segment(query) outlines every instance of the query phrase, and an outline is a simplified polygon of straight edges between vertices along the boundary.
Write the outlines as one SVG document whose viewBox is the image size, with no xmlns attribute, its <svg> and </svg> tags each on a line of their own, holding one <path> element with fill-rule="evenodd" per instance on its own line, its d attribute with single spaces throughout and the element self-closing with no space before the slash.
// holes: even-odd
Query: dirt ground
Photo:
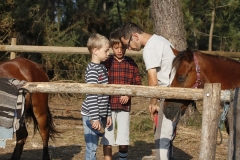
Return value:
<svg viewBox="0 0 240 160">
<path fill-rule="evenodd" d="M 52 98 L 49 104 L 54 120 L 57 129 L 62 132 L 54 142 L 50 140 L 49 144 L 51 159 L 54 160 L 84 160 L 85 146 L 81 116 L 79 111 L 81 107 L 81 103 L 82 99 L 78 99 L 66 102 L 65 100 Z M 173 143 L 174 147 L 174 156 L 176 160 L 197 160 L 199 155 L 201 132 L 201 128 L 199 127 L 187 126 L 178 124 L 177 135 Z M 139 129 L 139 131 L 131 131 L 131 143 L 129 149 L 129 160 L 152 160 L 155 153 L 153 137 L 154 137 L 152 128 L 148 131 Z M 41 160 L 42 152 L 42 144 L 40 136 L 38 133 L 33 137 L 33 125 L 29 123 L 28 128 L 29 136 L 26 142 L 22 156 L 22 160 Z M 134 97 L 133 102 L 131 116 L 131 121 L 139 120 L 143 116 L 148 116 L 148 112 L 147 108 L 150 101 L 146 98 Z M 221 145 L 217 145 L 216 158 L 218 160 L 226 160 L 227 158 L 228 137 L 225 131 L 223 131 L 223 142 Z M 8 139 L 6 149 L 0 149 L 0 160 L 6 160 L 10 158 L 15 145 L 15 136 L 12 141 Z M 97 152 L 97 159 L 101 160 L 103 159 L 102 146 L 100 145 Z M 117 146 L 113 146 L 113 156 L 116 160 L 118 150 Z M 219 137 L 217 141 L 220 141 Z"/>
</svg>

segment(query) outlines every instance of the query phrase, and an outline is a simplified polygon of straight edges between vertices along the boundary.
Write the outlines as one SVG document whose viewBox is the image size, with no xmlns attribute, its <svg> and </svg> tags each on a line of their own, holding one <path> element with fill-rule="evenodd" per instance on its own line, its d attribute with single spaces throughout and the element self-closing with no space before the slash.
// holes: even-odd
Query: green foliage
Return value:
<svg viewBox="0 0 240 160">
<path fill-rule="evenodd" d="M 59 54 L 57 55 L 47 54 L 44 56 L 47 62 L 46 61 L 46 65 L 51 75 L 49 75 L 52 81 L 70 80 L 73 82 L 85 83 L 84 79 L 85 71 L 87 65 L 90 60 L 90 55 L 85 55 L 65 54 Z"/>
<path fill-rule="evenodd" d="M 53 22 L 50 21 L 48 17 L 47 16 L 44 23 L 43 23 L 45 30 L 44 37 L 44 44 L 42 45 L 49 46 L 69 46 L 67 47 L 71 46 L 75 46 L 75 44 L 78 39 L 79 35 L 76 34 L 76 31 L 72 30 L 73 27 L 72 26 L 62 31 L 61 32 L 59 23 Z M 81 25 L 81 22 L 79 22 L 75 24 L 77 25 Z"/>
<path fill-rule="evenodd" d="M 225 0 L 217 1 L 213 0 L 209 1 L 205 0 L 204 1 L 188 0 L 184 0 L 182 3 L 182 8 L 184 16 L 184 20 L 187 36 L 188 47 L 203 50 L 208 50 L 208 41 L 211 22 L 211 14 L 214 8 L 216 12 L 215 17 L 214 23 L 213 44 L 213 50 L 234 51 L 239 51 L 239 32 L 240 28 L 239 27 L 240 17 L 238 16 L 239 10 L 239 0 Z"/>
<path fill-rule="evenodd" d="M 140 25 L 140 27 L 144 29 L 144 31 L 149 33 L 153 33 L 153 22 L 151 16 L 150 1 L 148 0 L 134 0 L 130 1 L 128 5 L 129 5 L 128 12 L 123 18 L 124 23 L 125 22 L 129 22 L 130 21 L 135 23 L 139 25 Z"/>
<path fill-rule="evenodd" d="M 109 16 L 108 21 L 115 24 L 116 27 L 115 28 L 119 27 L 121 24 L 122 26 L 120 18 L 124 17 L 127 13 L 126 3 L 125 3 L 121 1 L 117 2 L 119 3 L 120 13 L 121 17 L 119 17 L 119 15 L 117 5 L 119 4 L 115 3 L 114 3 L 113 7 L 109 10 Z"/>
<path fill-rule="evenodd" d="M 13 20 L 11 14 L 12 14 L 11 10 L 12 12 L 13 3 L 12 1 L 4 0 L 0 0 L 0 16 L 1 14 L 0 19 L 0 44 L 9 44 L 10 36 L 11 38 L 11 33 L 12 31 L 11 32 L 12 24 Z"/>
<path fill-rule="evenodd" d="M 133 0 L 129 1 L 123 0 L 55 0 L 48 1 L 38 0 L 33 1 L 29 0 L 24 1 L 20 0 L 12 1 L 8 0 L 0 0 L 0 44 L 10 44 L 11 38 L 16 36 L 18 45 L 28 45 L 67 46 L 74 46 L 85 47 L 89 34 L 97 32 L 108 37 L 110 32 L 124 23 L 131 21 L 140 25 L 146 32 L 153 33 L 153 24 L 151 16 L 151 1 L 147 0 Z M 239 6 L 240 0 L 222 0 L 218 1 L 214 0 L 209 1 L 207 0 L 198 1 L 194 0 L 185 0 L 181 3 L 184 16 L 184 21 L 187 34 L 188 47 L 202 50 L 206 50 L 208 46 L 209 31 L 211 22 L 211 13 L 214 7 L 216 11 L 213 40 L 213 50 L 239 51 L 240 45 L 240 17 L 238 16 L 240 11 Z M 21 53 L 24 56 L 41 63 L 46 64 L 53 80 L 62 80 L 71 79 L 82 82 L 85 68 L 90 59 L 88 55 L 60 55 Z M 147 77 L 144 64 L 141 56 L 133 56 L 138 65 L 144 86 L 147 85 Z M 3 54 L 2 59 L 5 59 Z M 72 73 L 74 71 L 77 73 Z"/>
</svg>

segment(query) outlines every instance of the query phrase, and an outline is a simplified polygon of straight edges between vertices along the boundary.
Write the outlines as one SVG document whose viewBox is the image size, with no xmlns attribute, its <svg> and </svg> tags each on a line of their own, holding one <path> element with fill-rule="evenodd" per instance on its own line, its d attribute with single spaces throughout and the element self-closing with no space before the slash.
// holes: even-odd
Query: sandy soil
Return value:
<svg viewBox="0 0 240 160">
<path fill-rule="evenodd" d="M 79 111 L 81 107 L 81 99 L 77 99 L 69 101 L 61 99 L 52 98 L 50 102 L 50 106 L 54 119 L 55 124 L 58 130 L 62 132 L 54 142 L 50 140 L 49 144 L 50 152 L 52 160 L 84 160 L 85 144 L 83 134 L 83 130 L 80 112 Z M 174 156 L 176 160 L 197 160 L 199 153 L 201 134 L 201 128 L 199 127 L 187 126 L 179 124 L 177 131 L 177 136 L 174 141 Z M 140 128 L 139 131 L 131 131 L 131 144 L 129 148 L 129 160 L 143 160 L 141 159 L 149 160 L 155 158 L 150 158 L 155 155 L 153 136 L 153 130 L 143 131 Z M 42 144 L 40 136 L 38 133 L 33 137 L 33 125 L 29 123 L 28 128 L 29 136 L 25 145 L 22 157 L 23 160 L 41 160 L 42 152 Z M 148 116 L 148 112 L 147 107 L 149 102 L 147 98 L 133 97 L 132 121 Z M 225 131 L 223 131 L 223 142 L 221 145 L 217 145 L 216 160 L 223 160 L 227 159 L 227 155 L 228 137 Z M 15 142 L 15 136 L 12 141 L 8 139 L 6 149 L 0 149 L 0 159 L 5 160 L 9 159 L 14 148 Z M 97 157 L 99 160 L 103 160 L 102 146 L 99 146 Z M 117 156 L 118 147 L 114 145 L 113 150 L 114 160 Z M 219 137 L 217 141 L 220 141 Z"/>
</svg>

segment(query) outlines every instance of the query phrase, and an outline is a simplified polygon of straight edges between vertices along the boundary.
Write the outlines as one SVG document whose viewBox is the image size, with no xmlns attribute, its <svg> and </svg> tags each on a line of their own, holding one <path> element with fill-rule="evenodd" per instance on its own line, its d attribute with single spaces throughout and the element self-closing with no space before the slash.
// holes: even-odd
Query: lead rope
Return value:
<svg viewBox="0 0 240 160">
<path fill-rule="evenodd" d="M 222 138 L 223 140 L 222 136 L 222 132 L 221 131 L 224 125 L 223 126 L 225 119 L 226 121 L 226 117 L 229 109 L 229 104 L 225 102 L 226 96 L 224 93 L 224 101 L 223 110 L 219 120 L 218 127 L 218 128 L 220 135 L 220 142 L 216 144 L 220 145 L 222 142 Z"/>
</svg>

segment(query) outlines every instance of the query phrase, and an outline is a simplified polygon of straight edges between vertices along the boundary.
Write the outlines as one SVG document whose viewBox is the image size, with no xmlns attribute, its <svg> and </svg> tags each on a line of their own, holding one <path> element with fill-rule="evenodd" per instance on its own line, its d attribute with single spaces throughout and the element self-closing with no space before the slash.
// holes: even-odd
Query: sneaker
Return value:
<svg viewBox="0 0 240 160">
<path fill-rule="evenodd" d="M 101 124 L 101 126 L 100 130 L 95 130 L 97 129 L 92 128 L 93 121 L 91 120 L 86 120 L 86 123 L 89 128 L 95 133 L 99 136 L 101 137 L 105 134 L 105 130 Z"/>
</svg>

